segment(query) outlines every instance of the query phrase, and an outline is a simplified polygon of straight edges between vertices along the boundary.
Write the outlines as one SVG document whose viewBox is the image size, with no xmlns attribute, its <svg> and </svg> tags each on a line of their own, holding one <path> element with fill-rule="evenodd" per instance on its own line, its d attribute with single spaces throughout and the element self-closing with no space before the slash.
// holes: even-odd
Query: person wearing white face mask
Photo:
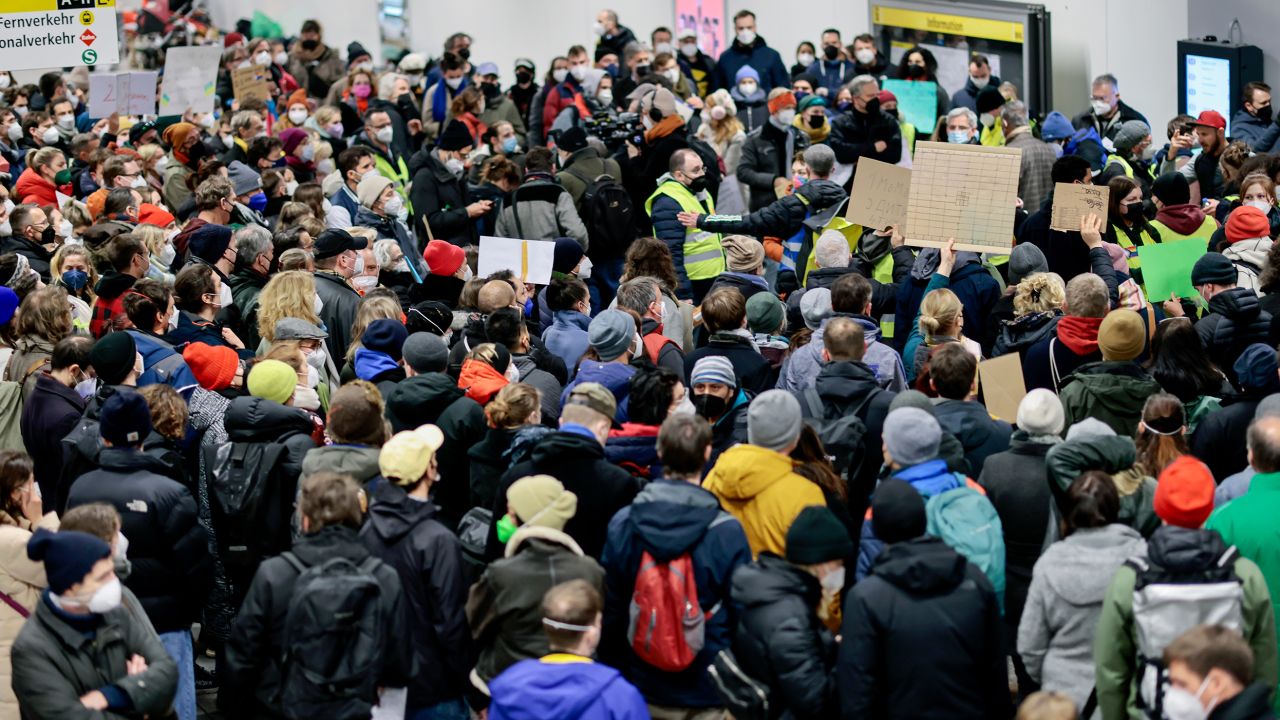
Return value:
<svg viewBox="0 0 1280 720">
<path fill-rule="evenodd" d="M 457 120 L 451 120 L 445 127 L 434 150 L 423 150 L 414 156 L 414 169 L 410 204 L 413 209 L 413 231 L 416 236 L 417 246 L 425 248 L 431 239 L 445 240 L 461 247 L 478 244 L 478 231 L 474 219 L 490 212 L 493 204 L 491 200 L 473 201 L 465 176 L 469 157 L 474 147 L 474 140 L 465 125 Z M 405 253 L 416 257 L 417 252 Z"/>
<path fill-rule="evenodd" d="M 234 237 L 236 248 L 236 267 L 229 275 L 226 285 L 229 287 L 233 303 L 240 312 L 241 326 L 244 330 L 244 341 L 247 347 L 256 349 L 261 339 L 258 330 L 258 312 L 260 295 L 269 279 L 274 257 L 274 249 L 271 233 L 264 228 L 254 225 L 246 225 L 235 232 Z"/>
<path fill-rule="evenodd" d="M 653 64 L 653 71 L 667 79 L 671 86 L 672 92 L 682 100 L 688 101 L 693 95 L 693 86 L 683 73 L 674 55 L 667 53 L 660 53 L 655 56 Z"/>
<path fill-rule="evenodd" d="M 867 74 L 877 78 L 885 75 L 888 67 L 888 61 L 877 48 L 874 36 L 868 33 L 864 33 L 855 37 L 850 48 L 854 61 L 856 74 Z"/>
<path fill-rule="evenodd" d="M 978 93 L 984 88 L 989 87 L 996 88 L 1001 84 L 1001 80 L 992 72 L 989 59 L 984 55 L 975 53 L 971 56 L 968 68 L 968 76 L 965 86 L 953 94 L 951 98 L 951 105 L 952 109 L 963 107 L 976 112 L 983 112 L 977 108 Z"/>
<path fill-rule="evenodd" d="M 1072 125 L 1077 128 L 1094 128 L 1101 137 L 1113 139 L 1123 123 L 1130 120 L 1139 120 L 1151 126 L 1144 115 L 1129 106 L 1121 100 L 1118 81 L 1114 75 L 1107 73 L 1094 78 L 1091 87 L 1090 109 L 1081 113 L 1072 119 Z"/>
<path fill-rule="evenodd" d="M 351 343 L 351 329 L 355 322 L 360 296 L 350 283 L 350 279 L 363 271 L 363 262 L 357 251 L 367 248 L 367 239 L 353 236 L 344 229 L 329 228 L 315 238 L 314 253 L 316 293 L 322 305 L 318 313 L 320 319 L 329 334 L 325 341 L 329 356 L 336 359 L 344 357 Z"/>
<path fill-rule="evenodd" d="M 364 116 L 365 128 L 356 138 L 356 143 L 369 147 L 373 152 L 373 159 L 378 172 L 395 184 L 397 192 L 403 194 L 411 176 L 408 164 L 400 152 L 400 145 L 395 143 L 395 130 L 390 113 L 383 107 L 368 110 Z"/>
<path fill-rule="evenodd" d="M 590 65 L 590 59 L 585 48 L 581 46 L 575 46 L 569 49 L 564 77 L 557 80 L 557 85 L 546 89 L 546 97 L 541 110 L 542 132 L 546 133 L 552 128 L 558 116 L 568 107 L 584 107 L 582 82 L 585 78 Z M 558 69 L 553 71 L 553 78 L 560 78 Z M 620 87 L 617 95 L 623 95 Z"/>
<path fill-rule="evenodd" d="M 378 239 L 394 239 L 408 262 L 408 269 L 415 283 L 421 283 L 428 273 L 422 262 L 406 223 L 408 215 L 403 200 L 395 191 L 390 181 L 379 175 L 371 175 L 358 185 L 357 194 L 361 204 L 355 219 L 355 225 L 371 228 L 377 233 Z M 366 267 L 372 273 L 364 275 L 373 281 L 361 281 L 370 284 L 363 288 L 357 285 L 357 290 L 363 292 L 378 284 L 376 262 L 374 267 Z"/>
<path fill-rule="evenodd" d="M 50 115 L 52 116 L 55 122 L 54 126 L 59 135 L 58 144 L 67 145 L 76 133 L 76 116 L 74 110 L 74 104 L 65 98 L 61 98 L 52 104 Z"/>
<path fill-rule="evenodd" d="M 438 137 L 450 116 L 448 107 L 458 93 L 470 86 L 467 75 L 470 65 L 467 60 L 452 52 L 445 52 L 439 61 L 440 80 L 429 87 L 423 95 L 421 120 L 428 142 Z"/>
<path fill-rule="evenodd" d="M 1252 651 L 1237 630 L 1221 625 L 1201 625 L 1184 632 L 1164 650 L 1162 661 L 1168 669 L 1169 686 L 1164 695 L 1163 711 L 1170 720 L 1200 720 L 1257 719 L 1273 717 L 1268 695 L 1272 691 L 1266 682 L 1255 681 L 1256 663 Z"/>
<path fill-rule="evenodd" d="M 619 23 L 617 13 L 612 10 L 606 9 L 598 12 L 592 28 L 593 32 L 597 37 L 597 48 L 604 48 L 621 58 L 625 49 L 629 44 L 637 42 L 635 34 L 628 28 Z"/>
<path fill-rule="evenodd" d="M 775 179 L 790 177 L 791 162 L 797 152 L 803 151 L 809 144 L 808 134 L 793 126 L 797 103 L 791 91 L 783 88 L 777 88 L 769 94 L 766 110 L 769 114 L 767 121 L 758 133 L 749 133 L 742 150 L 742 157 L 738 169 L 740 178 L 744 179 L 750 191 L 749 209 L 753 212 L 770 204 L 777 199 L 774 188 Z M 739 118 L 742 118 L 742 103 L 738 102 Z"/>
<path fill-rule="evenodd" d="M 711 87 L 712 75 L 715 68 L 715 62 L 699 48 L 697 32 L 693 27 L 685 27 L 677 33 L 678 54 L 677 59 L 683 73 L 692 79 L 696 95 L 703 97 L 716 88 Z"/>
<path fill-rule="evenodd" d="M 775 87 L 789 86 L 789 76 L 778 52 L 767 45 L 763 39 L 756 34 L 756 17 L 750 10 L 741 10 L 734 17 L 735 41 L 718 57 L 714 77 L 713 88 L 731 88 L 739 68 L 749 65 L 758 72 L 761 89 L 767 93 Z"/>
<path fill-rule="evenodd" d="M 122 587 L 114 572 L 110 545 L 85 532 L 39 530 L 25 548 L 25 555 L 41 565 L 50 586 L 35 605 L 32 622 L 26 623 L 14 643 L 13 690 L 24 711 L 51 717 L 71 707 L 104 713 L 113 707 L 121 713 L 129 711 L 160 715 L 170 710 L 177 687 L 178 669 L 159 637 L 120 606 Z M 78 636 L 86 623 L 118 640 L 105 648 L 91 644 L 75 645 L 62 642 L 61 638 Z M 112 678 L 111 683 L 94 687 L 83 678 Z"/>
<path fill-rule="evenodd" d="M 230 328 L 224 326 L 215 319 L 223 308 L 235 307 L 230 286 L 221 279 L 211 266 L 194 264 L 183 268 L 176 277 L 174 287 L 175 305 L 179 313 L 177 326 L 168 333 L 168 339 L 175 345 L 191 342 L 201 342 L 211 345 L 221 345 L 233 348 L 245 359 L 253 358 L 253 352 L 245 349 L 245 345 Z"/>
</svg>

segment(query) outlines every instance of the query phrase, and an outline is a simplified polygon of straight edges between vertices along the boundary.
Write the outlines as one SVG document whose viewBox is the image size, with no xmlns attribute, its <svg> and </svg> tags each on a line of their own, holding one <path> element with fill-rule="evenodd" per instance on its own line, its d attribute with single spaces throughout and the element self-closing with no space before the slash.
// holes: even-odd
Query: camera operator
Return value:
<svg viewBox="0 0 1280 720">
<path fill-rule="evenodd" d="M 708 194 L 714 198 L 718 191 L 720 176 L 714 150 L 705 144 L 691 139 L 684 120 L 678 112 L 674 94 L 666 87 L 659 87 L 641 97 L 640 116 L 645 129 L 642 137 L 627 140 L 625 154 L 620 153 L 616 156 L 623 173 L 623 184 L 631 194 L 634 206 L 640 208 L 654 191 L 659 179 L 668 172 L 672 155 L 679 149 L 693 149 L 707 165 L 706 180 Z M 640 234 L 645 235 L 651 231 L 649 218 L 637 212 L 637 223 Z"/>
<path fill-rule="evenodd" d="M 581 204 L 583 195 L 588 185 L 601 175 L 607 174 L 616 179 L 622 178 L 621 170 L 617 162 L 611 158 L 602 158 L 599 152 L 587 143 L 587 133 L 583 128 L 574 126 L 558 135 L 556 148 L 559 158 L 560 171 L 557 175 L 557 180 L 570 194 L 573 199 L 576 210 L 581 214 L 582 209 Z"/>
</svg>

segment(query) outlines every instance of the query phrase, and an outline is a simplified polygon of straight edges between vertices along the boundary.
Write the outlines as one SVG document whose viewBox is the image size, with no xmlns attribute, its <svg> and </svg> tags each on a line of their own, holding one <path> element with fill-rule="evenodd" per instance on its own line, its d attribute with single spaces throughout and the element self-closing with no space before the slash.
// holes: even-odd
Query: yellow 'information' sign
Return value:
<svg viewBox="0 0 1280 720">
<path fill-rule="evenodd" d="M 986 18 L 921 11 L 874 5 L 872 11 L 875 24 L 941 33 L 1019 43 L 1023 42 L 1023 23 L 997 20 Z"/>
</svg>

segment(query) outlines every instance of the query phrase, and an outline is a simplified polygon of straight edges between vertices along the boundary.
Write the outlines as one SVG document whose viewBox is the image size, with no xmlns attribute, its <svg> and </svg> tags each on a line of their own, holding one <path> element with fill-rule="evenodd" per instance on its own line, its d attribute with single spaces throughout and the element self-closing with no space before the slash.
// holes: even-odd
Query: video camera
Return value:
<svg viewBox="0 0 1280 720">
<path fill-rule="evenodd" d="M 644 142 L 643 138 L 644 128 L 637 113 L 626 112 L 615 115 L 608 115 L 598 114 L 583 121 L 583 127 L 587 134 L 600 138 L 611 153 L 621 148 L 625 142 L 629 141 L 638 147 L 642 146 Z"/>
</svg>

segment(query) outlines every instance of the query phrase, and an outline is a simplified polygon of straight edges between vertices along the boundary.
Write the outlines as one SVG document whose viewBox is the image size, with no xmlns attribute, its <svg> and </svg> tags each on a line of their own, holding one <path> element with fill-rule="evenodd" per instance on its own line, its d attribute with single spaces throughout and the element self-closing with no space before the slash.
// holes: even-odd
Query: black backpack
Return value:
<svg viewBox="0 0 1280 720">
<path fill-rule="evenodd" d="M 594 258 L 618 258 L 623 256 L 637 235 L 635 209 L 630 195 L 617 179 L 606 173 L 594 178 L 587 177 L 571 166 L 567 171 L 587 184 L 581 200 L 581 218 L 587 230 L 589 242 L 588 255 Z"/>
<path fill-rule="evenodd" d="M 381 676 L 389 618 L 382 602 L 382 588 L 373 573 L 382 563 L 373 555 L 358 564 L 346 558 L 335 557 L 308 568 L 293 552 L 286 551 L 280 555 L 299 572 L 288 605 L 284 630 L 284 652 L 281 683 L 281 703 L 285 716 L 292 719 L 327 719 L 368 718 L 378 699 L 377 686 Z"/>
<path fill-rule="evenodd" d="M 718 653 L 707 669 L 708 676 L 727 709 L 735 720 L 769 720 L 773 717 L 775 710 L 771 705 L 772 690 L 768 685 L 749 675 L 741 667 L 730 648 L 726 648 Z"/>
<path fill-rule="evenodd" d="M 238 594 L 243 594 L 262 560 L 288 550 L 292 543 L 290 522 L 296 489 L 296 478 L 287 477 L 282 468 L 287 451 L 283 443 L 230 442 L 219 446 L 205 448 L 206 479 L 213 526 L 220 557 Z"/>
<path fill-rule="evenodd" d="M 880 389 L 873 389 L 851 412 L 829 417 L 815 387 L 809 386 L 799 393 L 805 422 L 816 431 L 826 452 L 830 456 L 834 470 L 840 477 L 848 479 L 858 477 L 867 454 L 865 445 L 866 425 L 860 415 Z"/>
</svg>

